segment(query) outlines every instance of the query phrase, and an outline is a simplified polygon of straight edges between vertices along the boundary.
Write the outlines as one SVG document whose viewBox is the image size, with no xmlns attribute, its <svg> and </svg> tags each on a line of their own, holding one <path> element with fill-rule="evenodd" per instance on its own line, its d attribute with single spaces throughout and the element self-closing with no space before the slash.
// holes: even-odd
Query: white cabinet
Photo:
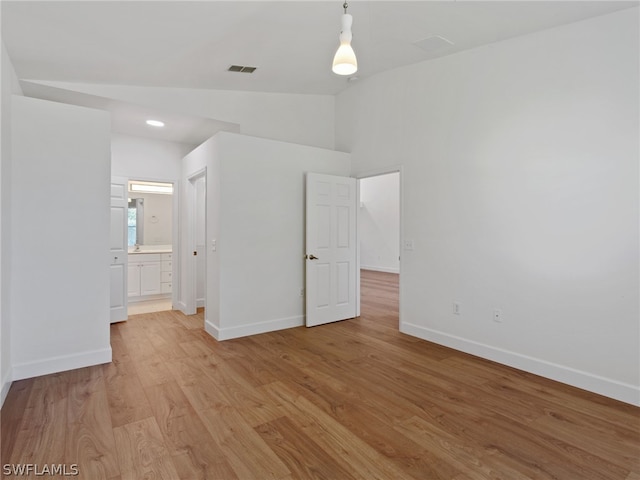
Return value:
<svg viewBox="0 0 640 480">
<path fill-rule="evenodd" d="M 141 295 L 153 295 L 161 293 L 160 283 L 160 262 L 142 262 L 140 269 L 140 291 Z"/>
<path fill-rule="evenodd" d="M 140 280 L 140 265 L 136 263 L 137 264 L 132 264 L 132 260 L 133 259 L 129 258 L 128 271 L 128 297 L 133 297 L 141 295 Z"/>
<path fill-rule="evenodd" d="M 166 293 L 163 284 L 163 255 L 172 255 L 170 254 L 129 254 L 128 275 L 128 297 L 134 297 L 156 295 Z"/>
<path fill-rule="evenodd" d="M 162 253 L 161 256 L 161 262 L 160 283 L 161 293 L 166 294 L 172 292 L 172 253 Z"/>
</svg>

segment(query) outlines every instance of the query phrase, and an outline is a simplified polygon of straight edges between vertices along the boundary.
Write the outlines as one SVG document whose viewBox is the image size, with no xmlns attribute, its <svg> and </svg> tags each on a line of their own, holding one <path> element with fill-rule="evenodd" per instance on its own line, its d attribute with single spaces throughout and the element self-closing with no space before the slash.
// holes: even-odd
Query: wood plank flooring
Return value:
<svg viewBox="0 0 640 480">
<path fill-rule="evenodd" d="M 362 271 L 362 314 L 360 318 L 308 329 L 303 327 L 217 343 L 204 332 L 202 313 L 188 318 L 175 311 L 132 316 L 128 322 L 112 325 L 113 363 L 14 382 L 1 412 L 2 464 L 78 464 L 79 478 L 88 480 L 189 479 L 231 480 L 354 479 L 382 479 L 468 480 L 481 479 L 640 480 L 640 409 L 398 333 L 398 275 Z"/>
</svg>

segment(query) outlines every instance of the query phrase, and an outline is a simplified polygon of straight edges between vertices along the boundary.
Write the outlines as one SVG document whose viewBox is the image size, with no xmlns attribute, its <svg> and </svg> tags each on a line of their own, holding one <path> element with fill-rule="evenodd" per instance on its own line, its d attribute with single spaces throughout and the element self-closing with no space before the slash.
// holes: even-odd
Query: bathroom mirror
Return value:
<svg viewBox="0 0 640 480">
<path fill-rule="evenodd" d="M 140 191 L 133 191 L 130 185 L 128 207 L 128 245 L 131 247 L 135 246 L 156 248 L 162 245 L 170 250 L 173 239 L 173 196 L 171 192 Z M 146 183 L 135 181 L 135 185 L 147 187 L 162 187 L 163 184 Z"/>
<path fill-rule="evenodd" d="M 128 245 L 131 246 L 144 244 L 144 198 L 129 198 L 128 205 Z"/>
</svg>

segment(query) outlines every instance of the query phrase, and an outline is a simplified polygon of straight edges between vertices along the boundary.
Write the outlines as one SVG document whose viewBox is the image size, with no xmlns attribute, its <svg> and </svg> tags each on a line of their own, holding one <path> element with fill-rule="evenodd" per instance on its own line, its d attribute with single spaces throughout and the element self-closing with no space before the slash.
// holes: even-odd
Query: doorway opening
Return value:
<svg viewBox="0 0 640 480">
<path fill-rule="evenodd" d="M 128 314 L 131 315 L 171 310 L 173 305 L 173 278 L 174 272 L 173 251 L 175 223 L 174 212 L 174 182 L 167 182 L 140 180 L 128 180 L 127 230 L 128 236 Z"/>
<path fill-rule="evenodd" d="M 186 315 L 202 314 L 203 320 L 206 307 L 207 235 L 206 209 L 207 195 L 206 188 L 207 176 L 205 168 L 189 177 L 187 182 L 186 203 L 187 216 L 186 221 L 186 242 L 185 255 L 183 259 L 186 273 L 184 285 L 182 285 L 182 296 L 184 303 L 182 310 Z M 215 239 L 212 239 L 211 247 L 215 252 Z"/>
<path fill-rule="evenodd" d="M 400 169 L 376 173 L 359 177 L 359 210 L 358 221 L 360 261 L 359 277 L 361 306 L 361 315 L 366 315 L 382 322 L 395 329 L 399 329 L 400 252 L 401 212 Z"/>
<path fill-rule="evenodd" d="M 203 174 L 192 181 L 193 189 L 193 195 L 195 198 L 194 213 L 195 213 L 193 226 L 194 250 L 196 254 L 195 283 L 195 297 L 196 309 L 199 311 L 205 307 L 206 277 L 206 179 L 206 175 Z"/>
</svg>

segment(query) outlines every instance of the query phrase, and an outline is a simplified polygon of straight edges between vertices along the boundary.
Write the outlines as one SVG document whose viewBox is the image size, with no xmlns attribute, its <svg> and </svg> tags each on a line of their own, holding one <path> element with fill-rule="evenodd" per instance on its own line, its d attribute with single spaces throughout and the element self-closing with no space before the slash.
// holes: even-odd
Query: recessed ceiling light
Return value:
<svg viewBox="0 0 640 480">
<path fill-rule="evenodd" d="M 151 126 L 158 127 L 164 127 L 164 122 L 156 120 L 147 120 L 146 123 L 147 124 Z"/>
</svg>

